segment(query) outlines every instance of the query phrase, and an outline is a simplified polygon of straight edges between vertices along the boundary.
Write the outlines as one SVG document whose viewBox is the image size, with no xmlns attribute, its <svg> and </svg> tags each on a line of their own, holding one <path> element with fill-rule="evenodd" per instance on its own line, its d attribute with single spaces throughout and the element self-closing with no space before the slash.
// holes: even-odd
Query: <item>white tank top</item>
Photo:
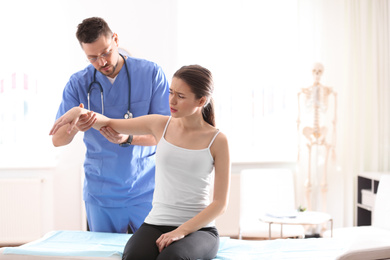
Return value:
<svg viewBox="0 0 390 260">
<path fill-rule="evenodd" d="M 211 146 L 219 132 L 216 133 L 207 148 L 198 150 L 192 150 L 179 147 L 168 142 L 165 138 L 165 134 L 171 118 L 170 116 L 165 127 L 162 137 L 157 146 L 156 155 L 155 189 L 151 211 L 145 220 L 146 224 L 161 225 L 178 226 L 192 218 L 208 206 L 210 202 L 210 187 L 212 180 L 212 174 L 214 166 L 214 162 L 210 150 Z M 214 221 L 204 226 L 207 227 L 215 226 Z"/>
</svg>

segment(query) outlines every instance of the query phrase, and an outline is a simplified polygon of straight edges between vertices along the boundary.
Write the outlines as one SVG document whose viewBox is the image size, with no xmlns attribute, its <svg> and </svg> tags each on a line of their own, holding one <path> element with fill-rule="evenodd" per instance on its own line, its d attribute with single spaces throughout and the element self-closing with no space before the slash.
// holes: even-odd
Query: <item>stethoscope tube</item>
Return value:
<svg viewBox="0 0 390 260">
<path fill-rule="evenodd" d="M 100 82 L 96 81 L 96 74 L 97 70 L 95 68 L 94 73 L 93 80 L 89 85 L 87 93 L 88 106 L 88 110 L 90 110 L 90 97 L 93 85 L 93 84 L 97 84 L 99 88 L 101 94 L 101 98 L 102 114 L 104 114 L 104 105 L 103 92 L 103 88 Z M 131 103 L 130 105 L 131 97 L 131 80 L 130 75 L 126 61 L 123 55 L 119 53 L 119 55 L 123 58 L 128 80 L 129 91 L 128 100 L 128 107 L 127 111 L 124 115 L 125 120 L 126 119 L 134 117 L 130 111 L 130 109 Z"/>
<path fill-rule="evenodd" d="M 104 106 L 103 89 L 101 85 L 97 80 L 96 82 L 96 72 L 97 70 L 95 68 L 94 73 L 94 79 L 90 84 L 88 88 L 87 96 L 88 104 L 88 110 L 90 110 L 90 96 L 92 89 L 93 84 L 97 84 L 100 90 L 101 98 L 102 114 L 103 116 L 104 114 Z"/>
</svg>

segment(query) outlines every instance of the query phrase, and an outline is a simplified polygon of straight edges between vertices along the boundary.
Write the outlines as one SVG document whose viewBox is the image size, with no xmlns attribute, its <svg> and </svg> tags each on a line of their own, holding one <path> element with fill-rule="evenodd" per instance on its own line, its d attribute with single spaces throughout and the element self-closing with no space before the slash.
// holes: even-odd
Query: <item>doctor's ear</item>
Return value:
<svg viewBox="0 0 390 260">
<path fill-rule="evenodd" d="M 115 42 L 118 47 L 118 37 L 117 33 L 113 33 L 112 37 L 114 42 Z"/>
</svg>

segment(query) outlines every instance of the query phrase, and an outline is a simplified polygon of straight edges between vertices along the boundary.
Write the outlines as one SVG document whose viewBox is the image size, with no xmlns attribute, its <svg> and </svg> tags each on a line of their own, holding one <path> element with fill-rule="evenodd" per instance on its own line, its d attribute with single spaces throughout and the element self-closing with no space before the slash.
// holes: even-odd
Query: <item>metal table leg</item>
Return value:
<svg viewBox="0 0 390 260">
<path fill-rule="evenodd" d="M 271 226 L 272 222 L 269 222 L 269 240 L 271 240 Z"/>
</svg>

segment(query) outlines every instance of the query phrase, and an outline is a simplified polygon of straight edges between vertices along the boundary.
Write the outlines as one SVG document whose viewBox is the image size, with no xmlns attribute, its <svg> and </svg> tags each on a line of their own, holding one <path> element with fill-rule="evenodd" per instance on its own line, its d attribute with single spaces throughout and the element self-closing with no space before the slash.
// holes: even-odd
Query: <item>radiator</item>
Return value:
<svg viewBox="0 0 390 260">
<path fill-rule="evenodd" d="M 41 237 L 42 229 L 42 199 L 44 180 L 40 178 L 12 179 L 5 178 L 0 180 L 0 244 L 4 244 L 9 245 L 26 243 Z"/>
</svg>

